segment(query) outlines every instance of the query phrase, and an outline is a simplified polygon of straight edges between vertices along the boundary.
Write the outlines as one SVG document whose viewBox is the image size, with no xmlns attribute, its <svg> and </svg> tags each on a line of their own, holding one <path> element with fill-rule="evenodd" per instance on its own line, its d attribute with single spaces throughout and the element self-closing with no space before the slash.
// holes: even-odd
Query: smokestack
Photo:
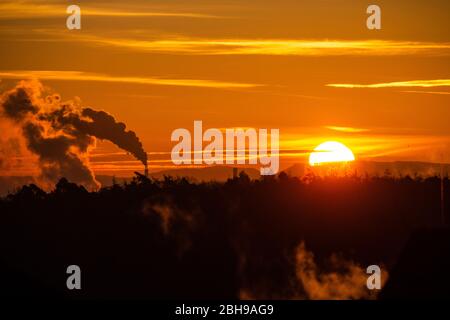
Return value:
<svg viewBox="0 0 450 320">
<path fill-rule="evenodd" d="M 42 84 L 36 81 L 21 81 L 15 88 L 0 95 L 0 113 L 21 129 L 21 134 L 29 151 L 38 156 L 38 164 L 40 168 L 40 180 L 51 183 L 56 182 L 60 177 L 65 177 L 74 182 L 97 188 L 101 185 L 96 180 L 87 160 L 90 148 L 95 145 L 95 138 L 109 140 L 120 148 L 129 152 L 145 165 L 145 172 L 147 176 L 147 155 L 140 140 L 134 132 L 127 129 L 125 124 L 117 121 L 114 117 L 106 112 L 82 107 L 75 103 L 70 102 L 62 103 L 58 94 L 45 97 Z"/>
<path fill-rule="evenodd" d="M 147 163 L 144 164 L 145 168 L 144 173 L 145 177 L 149 178 L 148 177 L 148 168 Z"/>
</svg>

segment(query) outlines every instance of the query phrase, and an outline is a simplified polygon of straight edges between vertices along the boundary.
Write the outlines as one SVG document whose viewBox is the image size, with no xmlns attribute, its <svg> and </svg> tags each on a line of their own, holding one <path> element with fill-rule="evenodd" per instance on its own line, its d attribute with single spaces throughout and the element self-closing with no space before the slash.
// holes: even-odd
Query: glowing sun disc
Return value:
<svg viewBox="0 0 450 320">
<path fill-rule="evenodd" d="M 339 142 L 333 141 L 328 141 L 323 143 L 316 147 L 309 157 L 309 163 L 313 166 L 325 163 L 343 162 L 354 161 L 355 159 L 353 152 L 347 147 L 343 144 Z"/>
</svg>

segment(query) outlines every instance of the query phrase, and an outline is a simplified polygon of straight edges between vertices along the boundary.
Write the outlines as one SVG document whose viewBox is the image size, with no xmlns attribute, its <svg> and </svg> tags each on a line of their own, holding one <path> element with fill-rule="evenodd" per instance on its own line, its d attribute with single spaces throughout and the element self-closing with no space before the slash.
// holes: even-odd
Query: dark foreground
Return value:
<svg viewBox="0 0 450 320">
<path fill-rule="evenodd" d="M 448 276 L 450 239 L 448 229 L 436 228 L 442 226 L 439 179 L 383 178 L 360 179 L 355 177 L 300 180 L 283 175 L 279 177 L 253 181 L 244 175 L 224 183 L 193 184 L 184 179 L 155 181 L 138 175 L 130 184 L 112 186 L 92 193 L 63 179 L 56 186 L 54 191 L 46 193 L 31 184 L 0 200 L 0 269 L 2 276 L 1 296 L 84 298 L 204 299 L 348 299 L 449 297 L 446 291 L 449 286 Z M 366 289 L 366 267 L 374 264 L 382 267 L 384 280 L 390 276 L 383 292 Z M 77 264 L 82 270 L 82 290 L 66 289 L 66 267 Z M 450 197 L 447 191 L 445 201 L 447 205 L 445 215 L 449 217 Z M 444 185 L 449 190 L 448 178 Z"/>
</svg>

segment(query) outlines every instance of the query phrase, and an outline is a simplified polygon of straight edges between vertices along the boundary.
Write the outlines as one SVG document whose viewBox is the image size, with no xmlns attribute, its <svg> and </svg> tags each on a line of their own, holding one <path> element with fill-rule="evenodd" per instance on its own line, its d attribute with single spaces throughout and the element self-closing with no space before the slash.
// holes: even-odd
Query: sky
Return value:
<svg viewBox="0 0 450 320">
<path fill-rule="evenodd" d="M 382 30 L 368 30 L 366 25 L 368 1 L 320 0 L 275 1 L 227 0 L 193 1 L 166 0 L 162 1 L 70 1 L 81 7 L 81 30 L 66 29 L 68 1 L 8 1 L 0 0 L 0 92 L 10 89 L 21 79 L 36 78 L 51 90 L 60 94 L 63 100 L 79 99 L 83 105 L 111 113 L 138 134 L 149 156 L 150 170 L 170 169 L 175 166 L 170 162 L 170 152 L 174 144 L 170 139 L 172 131 L 178 128 L 193 130 L 193 120 L 202 120 L 204 128 L 223 128 L 244 127 L 280 129 L 281 168 L 307 160 L 308 152 L 324 141 L 335 140 L 346 144 L 359 160 L 450 162 L 450 59 L 450 2 L 433 0 L 374 1 L 381 9 Z M 140 167 L 140 163 L 110 143 L 100 141 L 90 157 L 95 172 L 107 174 L 127 174 Z M 23 163 L 13 171 L 25 173 L 32 169 Z"/>
</svg>

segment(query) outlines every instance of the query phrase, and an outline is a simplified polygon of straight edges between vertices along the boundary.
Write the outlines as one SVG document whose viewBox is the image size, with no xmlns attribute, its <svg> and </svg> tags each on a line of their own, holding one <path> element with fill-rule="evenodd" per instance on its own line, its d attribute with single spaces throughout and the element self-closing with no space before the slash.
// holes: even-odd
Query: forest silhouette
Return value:
<svg viewBox="0 0 450 320">
<path fill-rule="evenodd" d="M 243 173 L 225 183 L 213 182 L 194 183 L 184 178 L 149 179 L 137 173 L 131 182 L 116 183 L 92 193 L 62 177 L 50 193 L 31 183 L 0 199 L 0 242 L 2 275 L 6 275 L 0 295 L 72 298 L 216 299 L 221 298 L 365 298 L 369 296 L 340 296 L 338 292 L 331 296 L 310 290 L 340 290 L 323 284 L 312 287 L 299 278 L 298 263 L 295 258 L 301 244 L 313 253 L 318 274 L 330 272 L 338 273 L 346 265 L 330 262 L 330 257 L 350 261 L 364 270 L 369 265 L 378 264 L 389 273 L 396 266 L 407 241 L 417 230 L 442 226 L 439 178 L 333 176 L 323 177 L 308 175 L 301 179 L 284 174 L 253 180 Z M 82 291 L 66 290 L 66 267 L 73 264 L 79 265 L 82 271 Z M 445 192 L 445 203 L 450 204 L 449 192 Z M 420 245 L 415 253 L 419 258 L 423 249 Z M 450 187 L 449 178 L 443 182 L 446 190 Z M 444 214 L 448 217 L 449 204 Z"/>
</svg>

